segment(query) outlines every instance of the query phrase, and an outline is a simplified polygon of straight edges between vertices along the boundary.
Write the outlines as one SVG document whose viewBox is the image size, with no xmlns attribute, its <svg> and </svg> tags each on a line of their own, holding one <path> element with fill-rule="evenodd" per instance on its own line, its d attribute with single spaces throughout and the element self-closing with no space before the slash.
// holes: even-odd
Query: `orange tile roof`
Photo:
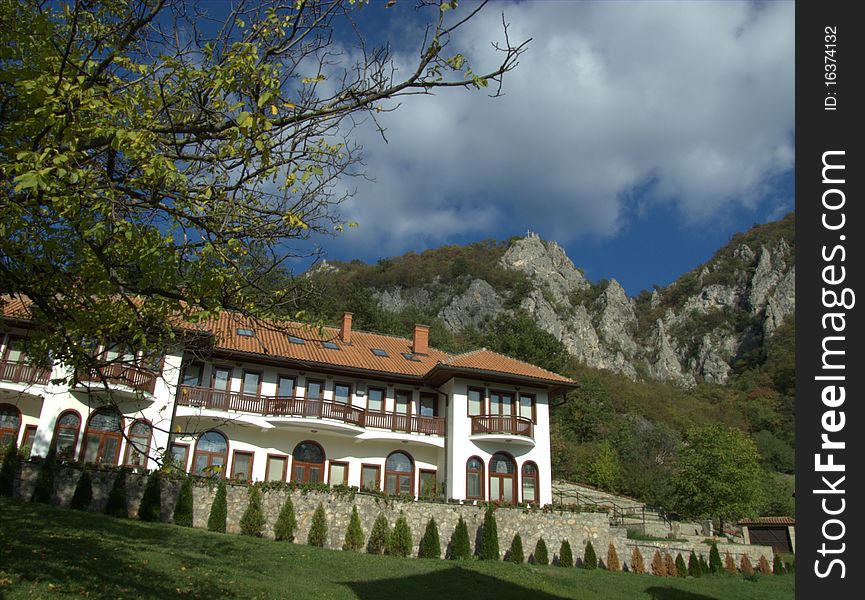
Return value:
<svg viewBox="0 0 865 600">
<path fill-rule="evenodd" d="M 553 372 L 519 360 L 483 348 L 478 350 L 468 352 L 451 357 L 441 364 L 457 368 L 484 371 L 500 372 L 537 379 L 542 379 L 562 383 L 575 383 L 570 379 Z"/>
<path fill-rule="evenodd" d="M 32 315 L 29 309 L 30 302 L 16 295 L 0 294 L 0 307 L 2 307 L 2 316 L 11 319 L 30 319 Z"/>
<path fill-rule="evenodd" d="M 785 516 L 779 517 L 773 517 L 759 517 L 755 519 L 743 519 L 738 522 L 739 525 L 749 526 L 758 525 L 784 525 L 786 526 L 795 525 L 795 521 L 793 518 Z"/>
</svg>

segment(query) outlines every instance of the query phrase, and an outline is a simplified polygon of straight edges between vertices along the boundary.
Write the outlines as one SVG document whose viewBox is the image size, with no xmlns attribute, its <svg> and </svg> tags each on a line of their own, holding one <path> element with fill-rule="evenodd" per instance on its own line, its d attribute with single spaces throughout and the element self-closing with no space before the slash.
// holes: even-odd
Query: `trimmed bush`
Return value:
<svg viewBox="0 0 865 600">
<path fill-rule="evenodd" d="M 522 564 L 524 561 L 524 555 L 521 537 L 518 532 L 513 539 L 508 554 L 508 561 L 517 564 Z"/>
<path fill-rule="evenodd" d="M 343 546 L 343 550 L 347 550 L 358 551 L 362 549 L 364 542 L 364 537 L 358 512 L 356 506 L 353 505 L 350 521 L 346 532 Z"/>
<path fill-rule="evenodd" d="M 441 555 L 440 540 L 438 528 L 434 518 L 430 518 L 428 522 L 423 536 L 420 542 L 419 553 L 419 558 L 434 558 L 438 559 Z"/>
<path fill-rule="evenodd" d="M 786 574 L 786 569 L 785 569 L 783 561 L 779 555 L 775 553 L 773 563 L 773 573 L 776 575 L 781 575 Z"/>
<path fill-rule="evenodd" d="M 698 559 L 702 575 L 706 576 L 712 573 L 708 563 L 703 555 L 701 554 Z"/>
<path fill-rule="evenodd" d="M 533 563 L 541 565 L 545 565 L 549 564 L 548 552 L 543 536 L 537 542 L 533 554 Z"/>
<path fill-rule="evenodd" d="M 740 560 L 740 570 L 744 575 L 749 576 L 754 574 L 754 570 L 748 554 L 743 554 Z"/>
<path fill-rule="evenodd" d="M 263 512 L 261 495 L 257 487 L 251 485 L 248 490 L 248 505 L 240 521 L 241 534 L 256 537 L 262 537 L 265 524 L 265 518 Z"/>
<path fill-rule="evenodd" d="M 574 563 L 571 548 L 568 540 L 563 540 L 560 547 L 559 556 L 559 566 L 564 567 L 573 567 Z"/>
<path fill-rule="evenodd" d="M 688 564 L 688 574 L 693 577 L 697 578 L 702 576 L 702 570 L 700 566 L 699 560 L 696 555 L 694 551 L 692 551 L 689 557 Z"/>
<path fill-rule="evenodd" d="M 488 506 L 485 513 L 482 534 L 482 544 L 480 560 L 500 560 L 500 554 L 498 540 L 496 519 L 493 506 Z"/>
<path fill-rule="evenodd" d="M 717 544 L 713 542 L 711 545 L 709 563 L 710 572 L 713 574 L 718 574 L 722 572 L 722 565 L 720 556 Z"/>
<path fill-rule="evenodd" d="M 675 561 L 671 554 L 664 552 L 664 559 L 665 575 L 669 577 L 677 577 L 677 571 Z"/>
<path fill-rule="evenodd" d="M 638 547 L 634 547 L 631 558 L 631 570 L 636 574 L 641 574 L 645 573 L 645 566 L 644 559 Z"/>
<path fill-rule="evenodd" d="M 146 522 L 157 522 L 161 521 L 161 472 L 157 470 L 149 475 L 139 507 L 138 512 L 139 519 Z"/>
<path fill-rule="evenodd" d="M 81 475 L 77 481 L 73 496 L 69 507 L 76 510 L 86 511 L 89 509 L 92 499 L 92 480 L 89 469 L 85 467 L 82 471 Z"/>
<path fill-rule="evenodd" d="M 731 554 L 727 552 L 724 559 L 724 570 L 727 574 L 736 575 L 737 571 L 735 560 Z"/>
<path fill-rule="evenodd" d="M 207 525 L 208 531 L 226 533 L 227 509 L 227 493 L 225 481 L 220 481 L 217 490 L 215 497 L 211 506 Z"/>
<path fill-rule="evenodd" d="M 327 540 L 327 522 L 323 504 L 319 503 L 313 515 L 311 526 L 307 538 L 307 544 L 313 546 L 324 547 Z"/>
<path fill-rule="evenodd" d="M 19 464 L 17 444 L 15 439 L 5 447 L 2 465 L 0 468 L 0 496 L 10 497 L 13 495 L 15 478 L 19 468 Z"/>
<path fill-rule="evenodd" d="M 382 554 L 386 550 L 390 534 L 389 526 L 386 517 L 381 512 L 374 523 L 367 545 L 367 552 L 371 554 Z"/>
<path fill-rule="evenodd" d="M 772 571 L 769 563 L 765 556 L 761 555 L 759 559 L 758 564 L 757 570 L 762 574 L 767 575 L 771 575 Z"/>
<path fill-rule="evenodd" d="M 54 480 L 56 469 L 56 450 L 52 447 L 43 461 L 38 474 L 31 500 L 33 502 L 38 502 L 50 504 L 53 500 Z"/>
<path fill-rule="evenodd" d="M 586 544 L 584 554 L 582 567 L 585 569 L 592 570 L 596 569 L 598 565 L 597 557 L 591 541 L 590 539 Z"/>
<path fill-rule="evenodd" d="M 387 554 L 395 556 L 407 557 L 411 554 L 412 548 L 412 539 L 411 532 L 404 515 L 402 512 L 397 519 L 393 529 L 389 537 L 386 549 Z"/>
<path fill-rule="evenodd" d="M 681 554 L 679 553 L 675 561 L 676 573 L 678 577 L 685 578 L 688 574 L 688 570 L 685 564 L 685 562 Z"/>
<path fill-rule="evenodd" d="M 621 566 L 614 543 L 609 543 L 608 548 L 606 565 L 608 571 L 621 571 Z"/>
<path fill-rule="evenodd" d="M 666 576 L 666 566 L 664 561 L 661 555 L 660 551 L 656 550 L 654 554 L 651 562 L 651 566 L 652 574 L 656 576 L 662 577 Z"/>
<path fill-rule="evenodd" d="M 192 478 L 185 477 L 180 489 L 177 502 L 174 509 L 173 520 L 174 524 L 185 527 L 193 527 L 193 501 Z"/>
<path fill-rule="evenodd" d="M 127 493 L 127 470 L 121 470 L 116 475 L 111 489 L 109 494 L 105 511 L 108 515 L 120 518 L 128 518 Z"/>
<path fill-rule="evenodd" d="M 460 516 L 456 527 L 452 535 L 450 542 L 449 559 L 464 560 L 471 558 L 472 554 L 471 549 L 467 526 L 462 516 Z"/>
<path fill-rule="evenodd" d="M 297 524 L 293 503 L 290 495 L 288 495 L 282 507 L 278 516 L 274 529 L 274 534 L 275 540 L 293 542 L 294 540 Z"/>
</svg>

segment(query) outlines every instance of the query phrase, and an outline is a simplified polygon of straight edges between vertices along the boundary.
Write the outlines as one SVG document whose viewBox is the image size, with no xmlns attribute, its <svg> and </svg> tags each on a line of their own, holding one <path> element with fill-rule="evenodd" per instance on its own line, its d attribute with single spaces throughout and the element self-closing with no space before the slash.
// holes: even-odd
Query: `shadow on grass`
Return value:
<svg viewBox="0 0 865 600">
<path fill-rule="evenodd" d="M 455 567 L 425 574 L 398 578 L 348 582 L 344 584 L 352 590 L 359 600 L 381 600 L 387 598 L 409 598 L 417 600 L 446 598 L 480 600 L 488 599 L 503 600 L 564 600 L 564 597 L 543 592 L 460 567 Z"/>
<path fill-rule="evenodd" d="M 716 600 L 715 597 L 699 594 L 674 588 L 654 586 L 644 590 L 654 600 Z"/>
</svg>

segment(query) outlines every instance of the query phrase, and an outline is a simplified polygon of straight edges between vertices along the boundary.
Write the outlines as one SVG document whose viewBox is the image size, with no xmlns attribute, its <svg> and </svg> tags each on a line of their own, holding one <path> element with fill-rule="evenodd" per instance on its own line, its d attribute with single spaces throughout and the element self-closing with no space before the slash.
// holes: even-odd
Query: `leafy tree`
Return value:
<svg viewBox="0 0 865 600">
<path fill-rule="evenodd" d="M 683 578 L 687 577 L 688 573 L 688 569 L 682 556 L 681 553 L 678 553 L 675 562 L 676 572 L 677 576 Z"/>
<path fill-rule="evenodd" d="M 542 536 L 537 541 L 532 557 L 534 563 L 541 565 L 549 565 L 549 560 L 547 546 Z"/>
<path fill-rule="evenodd" d="M 390 555 L 397 556 L 406 557 L 410 555 L 412 550 L 412 539 L 410 529 L 403 513 L 401 513 L 397 519 L 388 540 L 386 548 L 386 553 Z"/>
<path fill-rule="evenodd" d="M 343 546 L 343 550 L 349 550 L 358 551 L 363 547 L 364 541 L 364 537 L 358 512 L 357 507 L 353 505 L 352 512 L 347 530 L 346 531 L 345 538 Z"/>
<path fill-rule="evenodd" d="M 702 576 L 702 570 L 698 559 L 694 551 L 691 551 L 688 562 L 688 575 L 697 578 Z"/>
<path fill-rule="evenodd" d="M 631 561 L 631 570 L 636 574 L 641 574 L 645 573 L 645 565 L 643 557 L 638 547 L 635 546 L 632 552 Z"/>
<path fill-rule="evenodd" d="M 568 540 L 563 540 L 560 547 L 559 556 L 559 566 L 564 567 L 573 567 L 574 563 L 572 551 Z"/>
<path fill-rule="evenodd" d="M 495 319 L 486 334 L 479 339 L 471 340 L 475 345 L 484 346 L 496 351 L 525 361 L 555 372 L 562 372 L 568 364 L 570 356 L 565 345 L 549 333 L 539 328 L 534 319 L 522 310 L 512 314 L 504 313 Z"/>
<path fill-rule="evenodd" d="M 588 540 L 585 547 L 583 562 L 583 569 L 593 570 L 597 568 L 598 564 L 597 557 L 591 541 L 592 540 Z"/>
<path fill-rule="evenodd" d="M 14 490 L 14 484 L 19 465 L 19 461 L 17 449 L 17 444 L 14 440 L 5 447 L 2 463 L 0 467 L 0 496 L 5 496 L 12 497 Z"/>
<path fill-rule="evenodd" d="M 174 524 L 186 527 L 193 527 L 193 499 L 192 478 L 187 476 L 184 479 L 180 489 L 174 511 L 173 520 Z"/>
<path fill-rule="evenodd" d="M 82 470 L 81 475 L 78 480 L 70 504 L 70 508 L 77 510 L 86 511 L 88 510 L 92 500 L 92 480 L 89 469 L 85 467 Z"/>
<path fill-rule="evenodd" d="M 274 536 L 276 541 L 286 541 L 293 542 L 297 526 L 296 518 L 292 500 L 290 495 L 288 495 L 285 502 L 282 507 L 278 516 L 274 529 Z"/>
<path fill-rule="evenodd" d="M 139 507 L 138 514 L 140 520 L 150 522 L 157 522 L 161 520 L 161 471 L 155 470 L 149 475 Z"/>
<path fill-rule="evenodd" d="M 262 507 L 262 501 L 260 492 L 256 486 L 250 486 L 248 494 L 248 504 L 246 509 L 240 520 L 240 527 L 243 535 L 258 537 L 262 536 L 265 523 L 265 519 Z"/>
<path fill-rule="evenodd" d="M 227 492 L 226 485 L 224 480 L 220 480 L 210 511 L 208 519 L 207 527 L 209 531 L 224 533 L 226 532 L 227 513 Z"/>
<path fill-rule="evenodd" d="M 127 493 L 127 471 L 123 468 L 115 476 L 112 487 L 109 493 L 105 510 L 108 515 L 120 518 L 124 518 L 128 517 Z"/>
<path fill-rule="evenodd" d="M 425 532 L 420 541 L 419 558 L 440 558 L 441 552 L 439 533 L 437 525 L 434 518 L 430 518 L 427 524 Z"/>
<path fill-rule="evenodd" d="M 371 554 L 380 554 L 384 553 L 387 547 L 390 536 L 390 529 L 386 518 L 384 514 L 380 513 L 373 525 L 373 527 L 367 545 L 367 552 Z"/>
<path fill-rule="evenodd" d="M 53 499 L 54 489 L 54 480 L 56 469 L 56 453 L 55 449 L 52 445 L 40 467 L 31 500 L 32 502 L 51 503 Z"/>
<path fill-rule="evenodd" d="M 516 533 L 512 541 L 508 554 L 508 561 L 517 564 L 522 564 L 524 561 L 524 554 L 521 537 L 519 533 Z"/>
<path fill-rule="evenodd" d="M 458 560 L 468 560 L 472 555 L 467 526 L 461 515 L 451 537 L 450 544 L 450 554 L 448 558 Z"/>
<path fill-rule="evenodd" d="M 618 490 L 620 477 L 620 463 L 616 450 L 609 441 L 604 440 L 597 447 L 593 458 L 589 466 L 589 482 L 602 489 L 614 492 Z"/>
<path fill-rule="evenodd" d="M 608 571 L 617 571 L 621 570 L 621 567 L 616 548 L 614 544 L 611 541 L 608 546 L 607 559 L 606 565 Z"/>
<path fill-rule="evenodd" d="M 323 506 L 320 502 L 313 515 L 312 522 L 308 533 L 307 544 L 313 546 L 324 547 L 327 541 L 327 521 Z"/>
<path fill-rule="evenodd" d="M 719 574 L 722 570 L 722 565 L 719 551 L 716 543 L 713 542 L 710 547 L 709 562 L 709 569 L 712 574 Z"/>
<path fill-rule="evenodd" d="M 481 560 L 499 560 L 500 558 L 496 520 L 493 506 L 488 506 L 485 512 L 482 534 Z"/>
</svg>

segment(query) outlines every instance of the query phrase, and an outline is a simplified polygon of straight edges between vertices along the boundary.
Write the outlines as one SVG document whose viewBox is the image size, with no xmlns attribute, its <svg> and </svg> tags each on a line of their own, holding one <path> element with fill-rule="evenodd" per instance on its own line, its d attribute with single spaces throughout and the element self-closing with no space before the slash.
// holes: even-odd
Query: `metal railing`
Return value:
<svg viewBox="0 0 865 600">
<path fill-rule="evenodd" d="M 638 504 L 630 505 L 621 505 L 609 499 L 597 500 L 575 490 L 569 491 L 554 488 L 553 494 L 559 505 L 572 504 L 591 507 L 596 510 L 602 510 L 608 513 L 611 525 L 615 526 L 624 525 L 627 519 L 636 519 L 645 527 L 646 520 L 645 505 Z"/>
<path fill-rule="evenodd" d="M 472 421 L 472 425 L 471 430 L 472 434 L 509 434 L 533 438 L 533 424 L 530 418 L 513 415 L 478 415 L 471 417 Z"/>
<path fill-rule="evenodd" d="M 47 385 L 50 379 L 51 368 L 39 367 L 20 362 L 0 361 L 0 380 L 15 383 L 22 383 L 43 385 Z"/>
</svg>

